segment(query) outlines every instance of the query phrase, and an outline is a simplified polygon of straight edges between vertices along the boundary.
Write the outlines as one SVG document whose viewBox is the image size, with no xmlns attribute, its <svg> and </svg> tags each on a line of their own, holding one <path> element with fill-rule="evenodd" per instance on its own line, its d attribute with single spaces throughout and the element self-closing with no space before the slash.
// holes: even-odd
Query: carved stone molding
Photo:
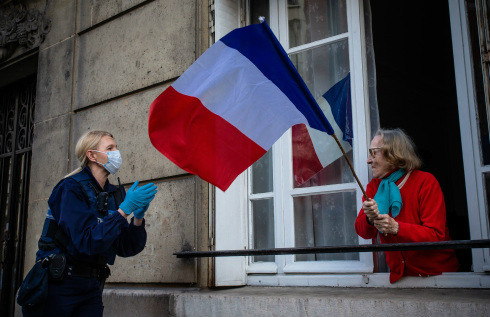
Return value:
<svg viewBox="0 0 490 317">
<path fill-rule="evenodd" d="M 51 25 L 51 20 L 46 18 L 44 12 L 42 13 L 37 10 L 27 10 L 23 4 L 17 3 L 11 3 L 0 8 L 0 62 L 7 60 L 20 45 L 29 49 L 37 46 L 44 41 L 46 34 L 50 31 Z"/>
</svg>

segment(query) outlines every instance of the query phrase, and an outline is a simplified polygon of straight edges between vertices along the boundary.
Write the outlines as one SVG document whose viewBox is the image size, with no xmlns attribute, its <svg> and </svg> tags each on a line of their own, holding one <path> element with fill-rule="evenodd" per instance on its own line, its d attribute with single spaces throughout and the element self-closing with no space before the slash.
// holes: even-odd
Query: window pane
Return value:
<svg viewBox="0 0 490 317">
<path fill-rule="evenodd" d="M 489 219 L 490 219 L 490 182 L 490 174 L 486 173 L 484 175 L 485 186 L 485 190 L 487 202 L 487 211 Z"/>
<path fill-rule="evenodd" d="M 478 20 L 483 18 L 477 14 L 474 0 L 467 1 L 468 21 L 471 49 L 473 60 L 474 74 L 475 98 L 478 114 L 478 126 L 480 135 L 481 153 L 482 165 L 490 165 L 490 124 L 489 120 L 490 116 L 490 91 L 488 91 L 490 69 L 490 65 L 487 63 L 482 63 L 481 49 L 486 50 L 484 40 L 479 37 L 479 33 L 484 33 L 482 24 L 478 24 Z"/>
<path fill-rule="evenodd" d="M 354 225 L 357 214 L 356 205 L 356 192 L 342 192 L 329 194 L 297 197 L 294 198 L 295 243 L 296 247 L 332 246 L 339 245 L 358 245 L 358 237 L 355 231 Z M 296 255 L 296 261 L 314 261 L 337 260 L 359 260 L 359 253 L 334 253 L 330 254 L 314 254 Z"/>
<path fill-rule="evenodd" d="M 352 139 L 346 138 L 352 135 L 352 125 L 350 97 L 349 52 L 347 40 L 344 40 L 291 55 L 291 59 L 327 118 L 334 128 L 336 133 L 352 163 Z M 306 187 L 353 182 L 354 178 L 347 163 L 334 139 L 325 133 L 302 125 L 295 125 L 292 130 L 293 164 L 294 187 Z M 323 95 L 332 93 L 332 91 L 337 91 L 339 96 L 334 99 L 335 103 L 329 104 Z M 343 102 L 336 102 L 342 98 Z"/>
<path fill-rule="evenodd" d="M 253 239 L 253 249 L 269 249 L 275 247 L 274 230 L 274 213 L 273 198 L 268 199 L 252 201 Z M 274 255 L 265 255 L 261 256 L 254 256 L 253 258 L 254 262 L 264 261 L 265 262 L 274 262 Z"/>
<path fill-rule="evenodd" d="M 259 17 L 263 16 L 270 25 L 269 8 L 269 1 L 259 0 L 250 0 L 250 24 L 255 24 L 259 23 Z"/>
<path fill-rule="evenodd" d="M 347 32 L 347 27 L 346 4 L 345 0 L 288 0 L 289 44 L 290 48 L 319 40 Z"/>
<path fill-rule="evenodd" d="M 251 177 L 252 185 L 252 194 L 260 193 L 273 192 L 272 155 L 272 149 L 270 149 L 263 157 L 253 164 L 252 169 Z"/>
</svg>

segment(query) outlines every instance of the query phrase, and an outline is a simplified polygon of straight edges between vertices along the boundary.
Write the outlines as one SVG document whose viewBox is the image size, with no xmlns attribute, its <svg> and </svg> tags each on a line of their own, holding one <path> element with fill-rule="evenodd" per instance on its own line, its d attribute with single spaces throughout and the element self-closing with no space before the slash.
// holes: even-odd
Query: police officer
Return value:
<svg viewBox="0 0 490 317">
<path fill-rule="evenodd" d="M 69 174 L 55 186 L 48 201 L 49 206 L 42 235 L 39 241 L 39 250 L 36 255 L 36 261 L 41 261 L 49 270 L 48 294 L 44 307 L 23 307 L 24 316 L 31 316 L 40 312 L 44 316 L 103 316 L 102 292 L 103 284 L 110 272 L 106 264 L 113 265 L 116 255 L 124 257 L 134 256 L 143 250 L 147 239 L 144 216 L 157 191 L 152 183 L 139 187 L 137 181 L 125 194 L 124 187 L 111 185 L 108 180 L 108 176 L 117 172 L 122 162 L 114 137 L 110 133 L 103 131 L 91 131 L 82 136 L 77 143 L 75 153 L 82 166 Z M 133 216 L 130 223 L 126 220 L 132 212 Z"/>
</svg>

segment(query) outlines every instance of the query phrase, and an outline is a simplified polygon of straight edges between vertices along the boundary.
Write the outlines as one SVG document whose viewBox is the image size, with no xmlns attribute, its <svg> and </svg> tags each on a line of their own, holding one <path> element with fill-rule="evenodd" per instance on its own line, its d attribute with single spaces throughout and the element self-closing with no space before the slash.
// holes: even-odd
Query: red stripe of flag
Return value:
<svg viewBox="0 0 490 317">
<path fill-rule="evenodd" d="M 323 169 L 323 167 L 317 155 L 312 141 L 307 128 L 304 124 L 300 124 L 292 126 L 293 163 L 293 173 L 296 184 L 296 186 L 300 186 Z"/>
<path fill-rule="evenodd" d="M 154 147 L 181 168 L 191 173 L 198 175 L 203 179 L 214 184 L 219 188 L 224 191 L 229 187 L 236 177 L 262 156 L 266 153 L 266 151 L 221 117 L 214 114 L 205 107 L 198 98 L 180 94 L 171 85 L 151 104 L 149 116 L 149 136 Z"/>
</svg>

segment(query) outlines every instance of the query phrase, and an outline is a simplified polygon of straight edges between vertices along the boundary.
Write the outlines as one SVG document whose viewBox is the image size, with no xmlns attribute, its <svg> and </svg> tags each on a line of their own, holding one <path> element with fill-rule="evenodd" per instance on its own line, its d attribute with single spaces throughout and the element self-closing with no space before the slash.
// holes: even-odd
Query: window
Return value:
<svg viewBox="0 0 490 317">
<path fill-rule="evenodd" d="M 236 180 L 225 193 L 216 188 L 215 224 L 216 250 L 358 244 L 372 243 L 357 237 L 354 228 L 354 222 L 361 205 L 362 194 L 337 146 L 332 138 L 299 124 L 284 134 L 264 156 Z M 372 112 L 368 104 L 371 96 L 365 84 L 368 80 L 363 25 L 363 0 L 279 0 L 259 1 L 215 0 L 216 22 L 232 11 L 236 14 L 226 20 L 235 22 L 235 28 L 245 21 L 257 23 L 257 16 L 265 16 L 271 28 L 276 35 L 334 128 L 363 184 L 368 184 L 367 145 L 370 140 L 371 122 L 377 122 L 377 118 L 371 118 Z M 216 285 L 285 285 L 391 286 L 385 273 L 373 274 L 373 257 L 371 253 L 348 253 L 344 254 L 319 254 L 215 258 Z M 426 279 L 408 278 L 393 287 L 489 287 L 488 277 L 471 273 L 449 273 L 441 276 Z M 337 83 L 350 81 L 351 125 L 340 122 L 331 110 L 332 106 L 325 97 Z M 480 207 L 470 206 L 472 199 L 468 194 L 468 212 L 472 229 L 484 223 Z M 474 150 L 471 146 L 474 130 L 462 134 L 463 154 L 472 158 Z M 484 199 L 481 188 L 475 179 L 465 175 L 467 193 L 478 190 L 478 205 Z M 480 266 L 474 272 L 481 272 L 489 252 L 478 250 L 473 252 L 473 262 Z M 450 0 L 451 26 L 460 23 L 454 21 L 455 6 L 459 8 L 458 0 Z M 485 238 L 488 232 L 482 229 L 476 234 L 472 233 L 472 239 Z M 216 23 L 216 34 L 221 34 Z M 458 107 L 462 104 L 458 97 Z M 465 161 L 465 174 L 468 168 Z"/>
<path fill-rule="evenodd" d="M 371 243 L 358 237 L 353 226 L 361 203 L 362 194 L 340 150 L 332 137 L 300 124 L 292 128 L 257 162 L 237 179 L 227 193 L 217 193 L 217 204 L 236 194 L 234 202 L 229 202 L 226 209 L 235 211 L 241 208 L 245 214 L 226 221 L 227 225 L 241 218 L 246 219 L 244 234 L 246 238 L 242 245 L 247 248 L 263 248 L 336 245 Z M 264 1 L 249 1 L 248 14 L 251 23 L 258 23 L 255 17 L 264 16 L 334 128 L 357 172 L 362 183 L 366 184 L 368 179 L 365 161 L 367 149 L 362 67 L 361 54 L 359 11 L 355 1 L 345 0 L 326 1 L 322 0 L 304 1 L 272 0 L 267 7 L 263 5 Z M 249 257 L 244 265 L 249 275 L 268 274 L 289 275 L 293 274 L 373 272 L 372 254 L 362 253 L 344 253 Z M 347 111 L 342 118 L 348 122 L 338 123 L 324 95 L 339 82 L 350 84 L 350 89 L 344 89 L 345 96 L 351 99 L 352 115 Z M 312 156 L 320 166 L 316 170 L 312 166 Z M 217 228 L 222 223 L 217 209 Z M 217 232 L 217 249 L 223 249 L 219 244 L 219 232 Z"/>
<path fill-rule="evenodd" d="M 353 176 L 340 150 L 331 136 L 301 125 L 295 126 L 278 141 L 269 152 L 249 169 L 247 175 L 249 247 L 257 249 L 280 247 L 301 247 L 354 244 L 363 243 L 353 229 L 362 193 L 358 189 Z M 351 9 L 345 0 L 331 1 L 271 1 L 271 9 L 286 10 L 277 20 L 269 19 L 271 25 L 277 23 L 279 39 L 316 100 L 335 129 L 339 139 L 343 139 L 343 133 L 335 119 L 328 103 L 323 95 L 338 83 L 362 74 L 351 74 L 353 60 L 361 56 L 354 54 L 355 43 L 351 31 L 355 26 L 349 25 L 348 16 Z M 274 256 L 258 256 L 249 258 L 248 271 L 252 273 L 277 273 L 369 272 L 373 269 L 369 254 L 345 253 L 341 254 L 317 254 Z M 366 151 L 364 133 L 358 134 L 360 130 L 365 131 L 364 103 L 352 103 L 352 110 L 356 111 L 356 120 L 353 127 L 355 138 L 341 143 L 358 170 L 365 169 L 364 156 L 358 154 Z M 350 91 L 345 91 L 351 99 Z M 354 94 L 357 87 L 353 85 Z M 251 12 L 255 9 L 252 5 Z"/>
</svg>

